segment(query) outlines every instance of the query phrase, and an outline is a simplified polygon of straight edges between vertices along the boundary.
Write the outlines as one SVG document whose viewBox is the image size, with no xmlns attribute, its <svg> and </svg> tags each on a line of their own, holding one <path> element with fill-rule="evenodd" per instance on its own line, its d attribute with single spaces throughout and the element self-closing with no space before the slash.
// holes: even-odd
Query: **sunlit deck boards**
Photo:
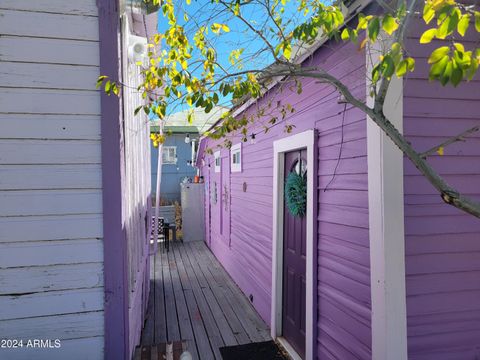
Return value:
<svg viewBox="0 0 480 360">
<path fill-rule="evenodd" d="M 159 344 L 172 341 L 185 340 L 195 359 L 222 359 L 218 347 L 270 340 L 268 327 L 259 316 L 246 298 L 203 242 L 185 243 L 178 242 L 172 245 L 169 253 L 157 253 L 151 267 L 151 286 L 149 307 L 146 324 L 142 336 L 142 345 Z"/>
</svg>

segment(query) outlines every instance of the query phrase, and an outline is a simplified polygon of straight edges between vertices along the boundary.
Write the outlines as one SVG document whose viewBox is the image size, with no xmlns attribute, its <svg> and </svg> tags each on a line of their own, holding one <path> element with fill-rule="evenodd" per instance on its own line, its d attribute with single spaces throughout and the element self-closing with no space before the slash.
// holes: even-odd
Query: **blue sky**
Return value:
<svg viewBox="0 0 480 360">
<path fill-rule="evenodd" d="M 210 36 L 214 41 L 215 48 L 218 53 L 218 58 L 223 65 L 229 65 L 228 56 L 233 49 L 238 48 L 245 48 L 245 54 L 251 53 L 255 53 L 261 48 L 265 46 L 262 40 L 249 36 L 247 39 L 245 32 L 245 25 L 237 19 L 232 19 L 228 16 L 215 16 L 213 21 L 221 23 L 227 23 L 230 28 L 230 33 L 219 36 Z M 188 33 L 191 33 L 197 27 L 195 23 L 204 24 L 211 15 L 223 9 L 221 5 L 213 4 L 208 0 L 192 0 L 190 5 L 185 5 L 185 0 L 177 0 L 177 7 L 178 11 L 177 18 L 180 24 L 186 27 Z M 247 18 L 254 23 L 261 21 L 261 12 L 249 6 L 242 9 L 242 14 Z M 158 26 L 159 32 L 163 32 L 168 29 L 168 25 L 160 9 Z M 271 56 L 261 56 L 255 65 L 264 67 L 273 61 Z M 183 18 L 183 11 L 189 15 L 189 19 L 186 23 Z"/>
<path fill-rule="evenodd" d="M 267 66 L 273 62 L 273 57 L 267 50 L 259 54 L 259 50 L 265 49 L 265 43 L 250 31 L 246 31 L 246 26 L 242 21 L 235 18 L 230 14 L 217 15 L 220 10 L 223 9 L 222 5 L 213 4 L 208 0 L 192 0 L 190 5 L 186 5 L 184 0 L 177 0 L 177 18 L 180 24 L 186 27 L 187 34 L 191 34 L 198 28 L 198 24 L 202 24 L 214 22 L 221 23 L 227 23 L 230 28 L 230 32 L 219 36 L 212 35 L 211 38 L 217 53 L 218 62 L 225 68 L 230 68 L 231 65 L 228 59 L 230 52 L 235 49 L 244 48 L 243 58 L 248 59 L 244 64 L 244 69 L 261 69 Z M 257 27 L 265 22 L 265 9 L 260 8 L 260 5 L 250 5 L 246 7 L 242 7 L 242 15 Z M 164 32 L 169 26 L 160 9 L 159 16 L 158 29 L 160 33 Z M 285 17 L 297 16 L 295 5 L 288 5 Z M 220 103 L 230 107 L 229 99 L 221 99 Z M 186 105 L 175 109 L 170 109 L 169 113 L 179 111 L 186 108 Z M 183 17 L 184 11 L 190 16 L 186 23 Z M 208 21 L 213 16 L 214 20 Z"/>
</svg>

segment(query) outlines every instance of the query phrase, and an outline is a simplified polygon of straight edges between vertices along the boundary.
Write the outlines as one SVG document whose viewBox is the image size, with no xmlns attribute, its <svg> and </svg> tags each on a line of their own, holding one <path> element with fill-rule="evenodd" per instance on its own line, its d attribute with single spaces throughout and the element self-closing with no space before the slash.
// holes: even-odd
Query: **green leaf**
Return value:
<svg viewBox="0 0 480 360">
<path fill-rule="evenodd" d="M 106 82 L 105 85 L 105 91 L 109 96 L 111 91 L 111 86 L 112 84 L 110 80 Z"/>
<path fill-rule="evenodd" d="M 409 57 L 405 59 L 407 62 L 407 69 L 411 72 L 413 72 L 415 68 L 415 59 L 414 59 L 410 57 Z"/>
<path fill-rule="evenodd" d="M 445 39 L 449 32 L 449 29 L 451 21 L 451 17 L 450 17 L 445 18 L 445 19 L 437 30 L 437 31 L 436 35 L 438 39 Z"/>
<path fill-rule="evenodd" d="M 452 74 L 453 65 L 451 61 L 448 61 L 445 68 L 441 74 L 439 76 L 441 84 L 444 86 L 448 83 Z"/>
<path fill-rule="evenodd" d="M 477 32 L 480 32 L 480 13 L 479 11 L 475 11 L 474 15 L 475 19 L 475 28 Z"/>
<path fill-rule="evenodd" d="M 453 67 L 451 78 L 450 80 L 451 82 L 455 87 L 462 81 L 463 77 L 463 72 L 461 68 L 453 61 L 452 63 Z"/>
<path fill-rule="evenodd" d="M 190 124 L 194 123 L 193 122 L 193 111 L 189 111 L 187 115 L 187 122 Z"/>
<path fill-rule="evenodd" d="M 396 42 L 392 44 L 391 49 L 392 49 L 391 53 L 393 58 L 397 57 L 400 53 L 402 49 L 400 43 Z"/>
<path fill-rule="evenodd" d="M 465 36 L 465 34 L 469 26 L 470 19 L 470 15 L 468 14 L 464 14 L 458 23 L 457 28 L 458 33 L 462 36 Z"/>
<path fill-rule="evenodd" d="M 372 71 L 372 83 L 377 83 L 380 77 L 380 66 L 378 65 L 374 67 Z"/>
<path fill-rule="evenodd" d="M 283 49 L 283 53 L 286 59 L 290 59 L 291 55 L 291 44 L 289 43 L 285 43 Z"/>
<path fill-rule="evenodd" d="M 98 77 L 96 84 L 96 88 L 98 89 L 102 84 L 104 80 L 108 78 L 108 76 L 102 75 Z"/>
<path fill-rule="evenodd" d="M 479 66 L 479 63 L 475 58 L 471 61 L 470 66 L 466 71 L 466 77 L 468 81 L 472 80 L 476 73 Z"/>
<path fill-rule="evenodd" d="M 112 86 L 112 90 L 114 94 L 118 96 L 120 91 L 120 90 L 116 83 L 113 83 Z"/>
<path fill-rule="evenodd" d="M 465 49 L 463 44 L 459 43 L 458 44 L 457 42 L 453 44 L 457 51 L 462 52 L 462 53 L 465 52 Z"/>
<path fill-rule="evenodd" d="M 428 60 L 428 63 L 431 64 L 436 63 L 442 59 L 448 54 L 450 50 L 448 46 L 442 46 L 444 47 L 437 48 L 437 49 L 433 51 Z"/>
<path fill-rule="evenodd" d="M 237 2 L 234 7 L 233 10 L 234 15 L 237 16 L 240 14 L 240 6 L 239 2 Z"/>
<path fill-rule="evenodd" d="M 423 33 L 420 39 L 420 43 L 423 44 L 430 43 L 435 36 L 437 32 L 437 29 L 433 28 L 428 30 Z"/>
<path fill-rule="evenodd" d="M 373 16 L 365 16 L 364 14 L 360 13 L 358 16 L 358 22 L 357 29 L 366 29 L 368 24 L 368 22 L 371 18 Z"/>
<path fill-rule="evenodd" d="M 469 67 L 472 60 L 471 56 L 471 52 L 466 52 L 462 51 L 463 45 L 458 47 L 456 51 L 454 51 L 454 55 L 453 57 L 458 65 L 463 69 L 467 69 Z"/>
<path fill-rule="evenodd" d="M 424 7 L 423 14 L 423 18 L 426 24 L 428 24 L 433 20 L 435 16 L 435 12 L 433 8 L 428 4 L 427 3 Z"/>
<path fill-rule="evenodd" d="M 408 69 L 408 65 L 407 60 L 404 59 L 397 65 L 396 72 L 397 77 L 401 78 L 402 77 L 405 75 Z"/>
<path fill-rule="evenodd" d="M 395 69 L 395 65 L 393 60 L 391 56 L 390 55 L 386 55 L 384 58 L 383 62 L 384 66 L 383 75 L 387 78 L 391 78 L 391 77 L 394 73 Z"/>
<path fill-rule="evenodd" d="M 432 65 L 431 69 L 430 70 L 430 74 L 429 74 L 431 79 L 434 79 L 440 76 L 444 73 L 448 63 L 449 63 L 449 57 L 445 54 L 439 61 Z"/>
<path fill-rule="evenodd" d="M 377 38 L 379 33 L 380 27 L 380 21 L 378 17 L 375 17 L 369 22 L 368 27 L 368 35 L 370 39 L 372 42 L 376 41 Z"/>
<path fill-rule="evenodd" d="M 219 100 L 219 97 L 217 93 L 214 93 L 212 97 L 213 102 L 215 105 L 218 104 Z"/>
<path fill-rule="evenodd" d="M 397 30 L 399 26 L 395 19 L 392 15 L 388 14 L 383 18 L 382 25 L 382 27 L 384 31 L 390 35 Z"/>
</svg>

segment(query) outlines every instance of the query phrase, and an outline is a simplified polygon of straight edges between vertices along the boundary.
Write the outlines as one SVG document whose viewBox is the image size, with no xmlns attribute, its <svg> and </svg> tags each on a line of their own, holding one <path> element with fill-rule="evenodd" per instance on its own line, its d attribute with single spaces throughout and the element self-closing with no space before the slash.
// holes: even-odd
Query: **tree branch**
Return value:
<svg viewBox="0 0 480 360">
<path fill-rule="evenodd" d="M 278 58 L 275 52 L 275 50 L 273 46 L 269 41 L 263 34 L 262 31 L 259 30 L 252 26 L 249 21 L 239 14 L 236 15 L 236 19 L 237 18 L 243 22 L 248 28 L 258 36 L 261 38 L 261 39 L 266 45 L 270 50 L 274 59 L 279 62 L 284 63 L 281 59 Z M 219 3 L 226 7 L 228 9 L 233 12 L 230 8 L 228 4 L 221 0 L 219 0 Z"/>
<path fill-rule="evenodd" d="M 480 130 L 480 126 L 475 126 L 455 136 L 450 138 L 444 142 L 420 154 L 420 156 L 424 159 L 425 159 L 430 155 L 432 155 L 438 152 L 438 150 L 456 142 L 463 141 L 465 141 L 465 137 L 466 137 L 471 134 Z"/>
<path fill-rule="evenodd" d="M 406 139 L 385 116 L 382 111 L 376 111 L 368 106 L 353 95 L 345 84 L 331 75 L 322 70 L 316 72 L 312 72 L 307 69 L 300 68 L 295 70 L 291 75 L 296 76 L 310 77 L 326 81 L 337 88 L 338 91 L 344 96 L 346 100 L 369 116 L 371 120 L 375 122 L 426 178 L 439 192 L 444 202 L 453 206 L 476 217 L 480 218 L 480 202 L 467 197 L 459 193 L 460 192 L 448 184 L 431 166 L 411 145 Z"/>
<path fill-rule="evenodd" d="M 464 196 L 457 190 L 448 184 L 430 165 L 420 154 L 415 151 L 411 145 L 405 138 L 383 114 L 378 114 L 373 111 L 369 111 L 367 114 L 386 134 L 395 144 L 409 159 L 425 177 L 439 192 L 444 202 L 479 218 L 480 218 L 480 202 L 474 200 Z"/>
</svg>

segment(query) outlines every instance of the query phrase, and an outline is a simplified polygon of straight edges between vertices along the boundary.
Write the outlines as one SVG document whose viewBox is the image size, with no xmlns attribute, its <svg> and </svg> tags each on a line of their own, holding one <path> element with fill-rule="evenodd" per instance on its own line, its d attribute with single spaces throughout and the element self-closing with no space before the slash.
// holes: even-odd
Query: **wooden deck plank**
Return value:
<svg viewBox="0 0 480 360">
<path fill-rule="evenodd" d="M 182 244 L 174 246 L 174 255 L 176 260 L 177 268 L 182 284 L 183 290 L 195 340 L 195 352 L 198 351 L 199 359 L 205 359 L 209 360 L 215 358 L 206 332 L 200 312 L 198 308 L 184 264 L 178 246 L 183 246 Z"/>
<path fill-rule="evenodd" d="M 185 243 L 173 242 L 168 253 L 158 252 L 152 260 L 150 298 L 145 326 L 142 336 L 142 347 L 138 348 L 136 354 L 142 358 L 154 359 L 162 353 L 160 349 L 165 349 L 167 341 L 179 341 L 192 353 L 193 359 L 207 360 L 222 359 L 219 347 L 262 341 L 270 339 L 268 328 L 248 300 L 218 261 L 203 242 Z M 152 345 L 158 346 L 158 352 L 154 351 Z M 144 351 L 148 344 L 149 349 Z"/>
<path fill-rule="evenodd" d="M 237 345 L 238 343 L 230 326 L 225 315 L 219 305 L 214 295 L 210 286 L 208 286 L 202 289 L 206 300 L 215 321 L 223 339 L 225 345 Z M 205 275 L 199 264 L 200 259 L 197 256 L 197 255 L 190 246 L 190 251 L 186 251 L 190 257 L 190 260 L 195 272 L 197 279 L 202 278 L 208 283 L 213 279 L 209 272 Z M 206 277 L 209 277 L 208 281 Z"/>
<path fill-rule="evenodd" d="M 164 359 L 159 359 L 158 353 L 158 349 L 156 345 L 152 346 L 152 347 L 150 360 L 162 360 Z"/>
<path fill-rule="evenodd" d="M 155 325 L 154 340 L 155 344 L 167 342 L 167 334 L 165 310 L 165 305 L 163 279 L 163 271 L 161 261 L 161 257 L 158 252 L 155 256 L 155 298 Z"/>
<path fill-rule="evenodd" d="M 190 244 L 197 247 L 206 257 L 209 261 L 209 267 L 210 271 L 215 273 L 222 278 L 225 285 L 222 289 L 229 303 L 233 305 L 233 309 L 252 342 L 271 340 L 268 327 L 263 321 L 245 296 L 233 281 L 225 270 L 207 247 L 205 244 L 195 243 Z"/>
<path fill-rule="evenodd" d="M 220 333 L 203 293 L 187 253 L 188 248 L 184 246 L 180 246 L 179 249 L 190 281 L 201 316 L 202 317 L 209 340 L 216 359 L 222 360 L 219 348 L 225 345 Z"/>
<path fill-rule="evenodd" d="M 146 320 L 144 328 L 142 334 L 141 343 L 146 345 L 150 345 L 154 343 L 154 325 L 155 321 L 154 304 L 154 291 L 153 280 L 150 288 L 148 306 L 146 316 Z"/>
<path fill-rule="evenodd" d="M 262 320 L 260 319 L 255 319 L 258 315 L 246 299 L 246 303 L 239 301 L 246 297 L 237 287 L 223 268 L 214 257 L 212 253 L 205 247 L 205 249 L 200 248 L 200 251 L 204 251 L 204 253 L 209 260 L 210 267 L 210 271 L 215 273 L 222 278 L 224 286 L 220 290 L 231 305 L 233 310 L 236 314 L 251 342 L 258 342 L 268 340 L 270 335 L 261 333 L 258 326 L 255 324 L 256 320 Z"/>
<path fill-rule="evenodd" d="M 188 310 L 192 320 L 192 326 L 194 331 L 195 337 L 195 341 L 198 349 L 199 359 L 204 360 L 212 360 L 216 358 L 214 352 L 210 343 L 209 338 L 204 326 L 200 310 L 197 305 L 193 291 L 194 290 L 185 290 L 185 296 L 188 306 Z"/>
<path fill-rule="evenodd" d="M 250 340 L 246 333 L 246 332 L 234 311 L 232 304 L 225 295 L 223 288 L 227 286 L 225 283 L 225 279 L 215 278 L 214 275 L 218 272 L 211 273 L 207 256 L 204 251 L 195 246 L 192 246 L 193 251 L 195 252 L 198 263 L 203 273 L 206 274 L 210 273 L 212 276 L 208 277 L 211 290 L 224 314 L 237 340 L 238 344 L 245 344 L 250 342 Z M 206 247 L 205 245 L 205 251 L 209 251 Z"/>
<path fill-rule="evenodd" d="M 164 287 L 165 303 L 166 318 L 167 332 L 167 338 L 169 342 L 181 340 L 180 335 L 179 324 L 177 315 L 177 311 L 173 289 L 171 274 L 171 269 L 172 265 L 169 260 L 168 256 L 166 252 L 162 252 L 161 255 L 162 263 L 163 283 Z"/>
<path fill-rule="evenodd" d="M 149 345 L 154 343 L 154 339 L 155 311 L 155 284 L 154 280 L 155 264 L 155 259 L 154 257 L 150 259 L 150 284 L 148 304 L 145 323 L 144 328 L 142 332 L 141 344 Z"/>
<path fill-rule="evenodd" d="M 194 358 L 198 358 L 198 353 L 196 348 L 194 335 L 192 325 L 190 318 L 182 285 L 179 274 L 178 265 L 176 261 L 175 252 L 179 251 L 172 246 L 172 250 L 168 253 L 169 263 L 171 264 L 175 264 L 175 266 L 170 266 L 170 269 L 175 300 L 176 305 L 181 339 L 185 341 L 189 350 Z"/>
</svg>

